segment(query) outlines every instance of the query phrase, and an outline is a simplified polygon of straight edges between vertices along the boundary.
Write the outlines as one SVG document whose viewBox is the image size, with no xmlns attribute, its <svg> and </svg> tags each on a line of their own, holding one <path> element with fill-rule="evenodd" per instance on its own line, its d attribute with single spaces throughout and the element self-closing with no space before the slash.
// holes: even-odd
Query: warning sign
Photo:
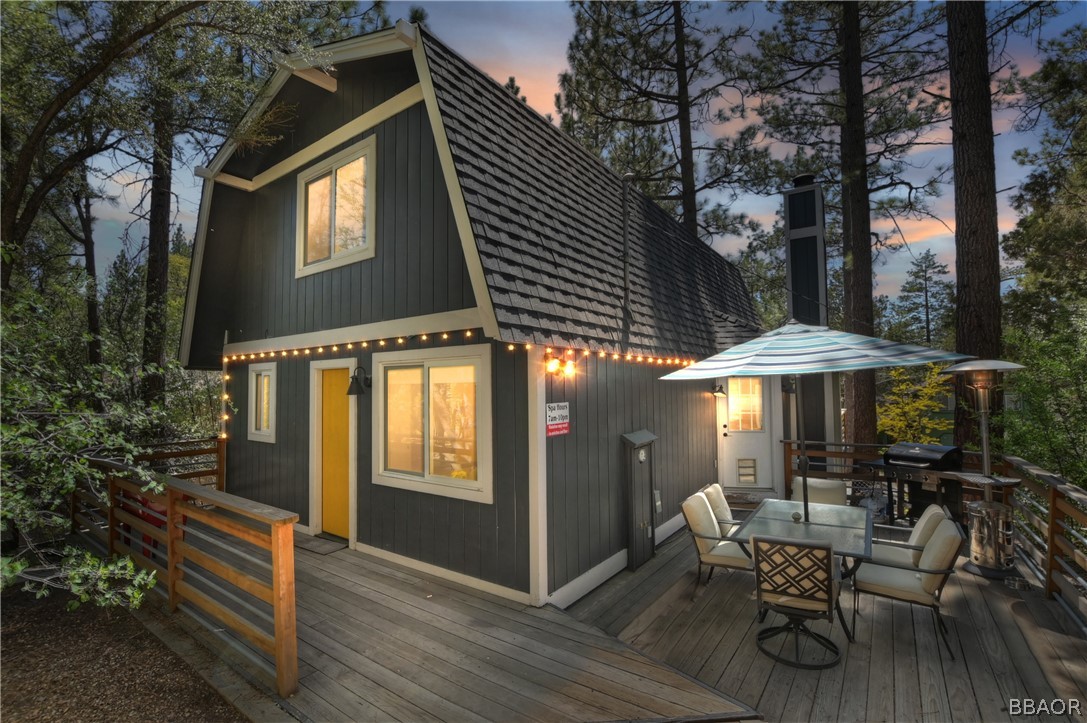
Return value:
<svg viewBox="0 0 1087 723">
<path fill-rule="evenodd" d="M 550 403 L 546 404 L 546 436 L 549 437 L 569 434 L 570 424 L 569 402 L 562 403 Z"/>
</svg>

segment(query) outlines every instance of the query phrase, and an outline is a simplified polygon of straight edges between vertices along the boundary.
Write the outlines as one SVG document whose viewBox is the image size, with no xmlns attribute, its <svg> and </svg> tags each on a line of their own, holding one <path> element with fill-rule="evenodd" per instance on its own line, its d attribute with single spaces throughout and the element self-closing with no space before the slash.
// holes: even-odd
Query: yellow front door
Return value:
<svg viewBox="0 0 1087 723">
<path fill-rule="evenodd" d="M 322 531 L 347 539 L 350 535 L 349 522 L 349 421 L 349 397 L 346 392 L 349 384 L 349 369 L 322 369 L 321 384 L 321 426 L 322 434 L 321 445 Z"/>
</svg>

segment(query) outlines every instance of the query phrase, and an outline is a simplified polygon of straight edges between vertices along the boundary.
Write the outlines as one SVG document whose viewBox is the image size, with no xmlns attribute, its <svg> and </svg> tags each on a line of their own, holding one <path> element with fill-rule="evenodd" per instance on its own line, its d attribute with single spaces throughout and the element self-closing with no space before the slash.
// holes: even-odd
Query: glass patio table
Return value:
<svg viewBox="0 0 1087 723">
<path fill-rule="evenodd" d="M 752 536 L 770 536 L 815 542 L 830 542 L 835 554 L 852 559 L 855 564 L 843 567 L 843 577 L 849 577 L 861 562 L 871 558 L 872 538 L 872 513 L 868 508 L 829 504 L 809 503 L 809 514 L 810 522 L 794 521 L 793 513 L 803 516 L 803 503 L 789 500 L 768 500 L 763 501 L 727 538 L 740 544 L 746 551 Z"/>
</svg>

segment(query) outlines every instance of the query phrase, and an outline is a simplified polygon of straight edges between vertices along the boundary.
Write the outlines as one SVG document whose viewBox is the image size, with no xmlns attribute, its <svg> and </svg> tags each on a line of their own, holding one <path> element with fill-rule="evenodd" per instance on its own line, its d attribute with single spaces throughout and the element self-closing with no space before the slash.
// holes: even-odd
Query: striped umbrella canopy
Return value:
<svg viewBox="0 0 1087 723">
<path fill-rule="evenodd" d="M 686 380 L 738 376 L 793 375 L 853 371 L 868 369 L 961 361 L 972 358 L 965 355 L 896 342 L 804 324 L 791 320 L 784 326 L 662 377 L 666 380 Z M 801 449 L 800 464 L 803 492 L 804 521 L 809 521 L 807 473 L 808 469 L 803 413 L 796 416 Z M 797 409 L 803 408 L 802 385 L 795 384 Z"/>
<path fill-rule="evenodd" d="M 834 330 L 827 327 L 807 325 L 791 320 L 783 326 L 663 377 L 669 380 L 698 379 L 735 376 L 787 375 L 850 371 L 931 363 L 949 363 L 973 358 L 965 355 Z"/>
</svg>

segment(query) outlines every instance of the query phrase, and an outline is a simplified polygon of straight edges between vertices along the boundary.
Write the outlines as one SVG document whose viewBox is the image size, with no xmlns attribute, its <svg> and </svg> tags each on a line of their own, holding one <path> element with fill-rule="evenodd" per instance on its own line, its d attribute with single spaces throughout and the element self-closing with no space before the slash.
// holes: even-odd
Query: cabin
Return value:
<svg viewBox="0 0 1087 723">
<path fill-rule="evenodd" d="M 526 604 L 568 606 L 621 570 L 641 564 L 664 539 L 683 526 L 680 502 L 708 482 L 781 491 L 779 387 L 768 378 L 665 383 L 660 376 L 760 333 L 751 298 L 737 269 L 549 122 L 423 28 L 401 22 L 394 28 L 321 47 L 318 68 L 299 58 L 288 58 L 251 110 L 252 118 L 274 107 L 282 118 L 277 142 L 255 150 L 227 142 L 201 174 L 204 180 L 180 349 L 187 369 L 223 370 L 227 492 L 298 513 L 298 532 L 342 538 L 353 548 Z"/>
</svg>

